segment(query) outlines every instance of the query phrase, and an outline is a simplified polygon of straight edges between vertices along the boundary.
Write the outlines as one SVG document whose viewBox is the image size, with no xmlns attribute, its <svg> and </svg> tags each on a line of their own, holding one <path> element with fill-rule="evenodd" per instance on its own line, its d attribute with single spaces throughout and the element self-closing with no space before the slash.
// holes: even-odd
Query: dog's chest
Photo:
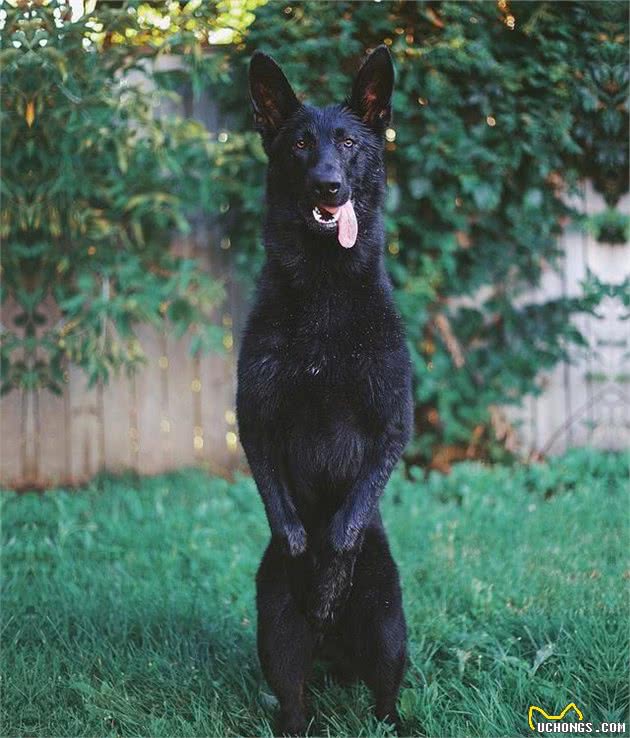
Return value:
<svg viewBox="0 0 630 738">
<path fill-rule="evenodd" d="M 379 347 L 375 337 L 376 326 L 368 314 L 367 308 L 363 311 L 357 310 L 356 306 L 344 306 L 341 301 L 316 303 L 285 324 L 281 341 L 283 348 L 279 355 L 279 370 L 294 386 L 306 389 L 319 395 L 327 394 L 354 384 L 360 378 L 378 369 Z"/>
<path fill-rule="evenodd" d="M 319 339 L 313 336 L 311 340 L 303 341 L 290 338 L 284 343 L 285 349 L 276 354 L 277 383 L 277 391 L 290 403 L 298 398 L 303 407 L 317 403 L 320 408 L 329 403 L 351 405 L 357 390 L 357 385 L 368 380 L 370 375 L 378 371 L 378 352 L 373 348 L 368 348 L 356 337 L 345 342 L 331 339 Z"/>
<path fill-rule="evenodd" d="M 322 321 L 311 320 L 305 315 L 304 320 L 288 320 L 275 328 L 269 340 L 258 346 L 257 355 L 250 368 L 250 380 L 258 386 L 257 393 L 258 401 L 269 405 L 270 410 L 288 409 L 293 413 L 310 412 L 315 405 L 319 415 L 328 405 L 347 406 L 357 403 L 357 386 L 369 381 L 369 376 L 379 372 L 379 351 L 371 339 L 369 326 L 356 325 L 351 332 L 343 326 L 326 324 Z"/>
<path fill-rule="evenodd" d="M 340 290 L 333 292 L 314 289 L 299 301 L 278 296 L 258 305 L 254 323 L 243 352 L 248 357 L 242 378 L 250 389 L 260 417 L 283 426 L 338 428 L 340 424 L 362 423 L 376 412 L 386 389 L 387 368 L 396 334 L 396 325 L 386 299 L 376 289 L 366 294 Z"/>
</svg>

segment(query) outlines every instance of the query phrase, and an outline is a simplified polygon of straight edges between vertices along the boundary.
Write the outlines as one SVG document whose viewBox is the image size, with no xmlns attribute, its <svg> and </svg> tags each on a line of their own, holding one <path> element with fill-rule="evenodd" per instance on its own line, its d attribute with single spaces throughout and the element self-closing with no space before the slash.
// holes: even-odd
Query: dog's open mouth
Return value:
<svg viewBox="0 0 630 738">
<path fill-rule="evenodd" d="M 358 226 L 355 212 L 351 201 L 347 200 L 342 206 L 332 206 L 320 204 L 315 206 L 312 211 L 313 216 L 316 222 L 327 229 L 334 230 L 336 227 L 339 243 L 345 248 L 351 248 L 356 243 L 358 232 Z"/>
<path fill-rule="evenodd" d="M 335 224 L 339 218 L 339 209 L 331 207 L 329 211 L 325 206 L 316 206 L 313 209 L 313 216 L 318 223 L 331 226 Z"/>
</svg>

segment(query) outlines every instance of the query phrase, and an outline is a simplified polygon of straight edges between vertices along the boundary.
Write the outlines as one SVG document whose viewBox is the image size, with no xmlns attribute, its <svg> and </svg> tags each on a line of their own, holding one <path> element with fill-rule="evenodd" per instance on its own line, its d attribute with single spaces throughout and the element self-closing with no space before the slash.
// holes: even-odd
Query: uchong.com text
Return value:
<svg viewBox="0 0 630 738">
<path fill-rule="evenodd" d="M 542 733 L 567 733 L 618 734 L 622 734 L 626 733 L 626 723 L 620 722 L 604 722 L 596 726 L 590 722 L 577 722 L 573 723 L 565 722 L 540 722 L 535 724 L 537 732 Z"/>
</svg>

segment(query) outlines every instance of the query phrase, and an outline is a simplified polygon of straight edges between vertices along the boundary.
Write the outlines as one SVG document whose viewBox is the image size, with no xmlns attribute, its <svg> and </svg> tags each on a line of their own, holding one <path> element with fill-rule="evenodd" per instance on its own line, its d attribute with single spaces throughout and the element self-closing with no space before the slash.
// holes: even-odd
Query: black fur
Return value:
<svg viewBox="0 0 630 738">
<path fill-rule="evenodd" d="M 406 657 L 406 631 L 397 568 L 391 556 L 378 507 L 380 495 L 409 438 L 412 420 L 410 363 L 401 323 L 394 306 L 390 282 L 384 267 L 384 231 L 381 208 L 384 193 L 383 132 L 389 121 L 394 72 L 387 48 L 381 46 L 364 62 L 347 103 L 319 109 L 300 104 L 276 62 L 263 54 L 255 53 L 250 66 L 250 89 L 257 126 L 269 157 L 264 238 L 267 257 L 239 357 L 237 406 L 240 437 L 266 510 L 272 535 L 257 576 L 258 646 L 263 671 L 280 704 L 280 731 L 299 734 L 306 729 L 305 686 L 313 658 L 322 653 L 342 676 L 364 679 L 374 694 L 377 717 L 396 721 L 396 702 Z M 341 248 L 335 230 L 319 225 L 312 215 L 314 204 L 341 205 L 351 197 L 358 221 L 358 238 L 353 248 Z"/>
</svg>

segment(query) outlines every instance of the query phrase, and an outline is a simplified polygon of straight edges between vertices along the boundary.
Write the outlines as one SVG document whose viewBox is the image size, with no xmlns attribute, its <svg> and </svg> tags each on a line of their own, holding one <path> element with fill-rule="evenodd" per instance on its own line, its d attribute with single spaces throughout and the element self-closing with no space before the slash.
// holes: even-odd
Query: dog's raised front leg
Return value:
<svg viewBox="0 0 630 738">
<path fill-rule="evenodd" d="M 351 552 L 360 547 L 362 536 L 374 513 L 381 495 L 395 465 L 400 458 L 408 439 L 408 430 L 403 423 L 391 423 L 380 442 L 365 458 L 357 478 L 332 520 L 329 533 L 330 543 L 334 551 L 339 554 Z"/>
<path fill-rule="evenodd" d="M 278 537 L 282 542 L 288 554 L 293 557 L 299 556 L 305 552 L 307 542 L 305 529 L 298 515 L 294 504 L 272 460 L 271 449 L 268 445 L 241 429 L 241 440 L 255 481 L 263 502 L 272 535 Z"/>
</svg>

